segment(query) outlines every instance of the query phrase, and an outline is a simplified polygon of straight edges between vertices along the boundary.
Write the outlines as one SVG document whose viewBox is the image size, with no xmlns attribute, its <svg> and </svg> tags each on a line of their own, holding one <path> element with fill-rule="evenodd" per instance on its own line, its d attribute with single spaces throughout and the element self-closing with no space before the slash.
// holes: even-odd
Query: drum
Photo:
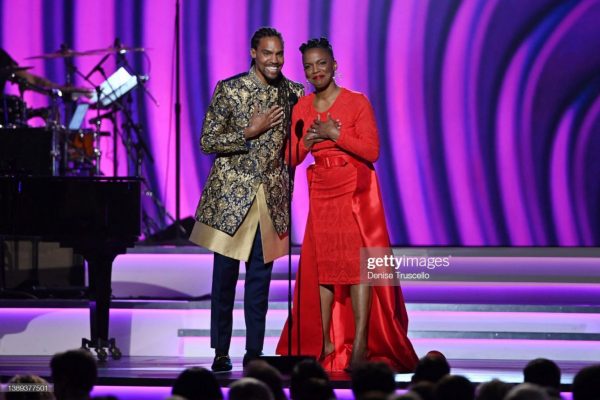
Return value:
<svg viewBox="0 0 600 400">
<path fill-rule="evenodd" d="M 96 154 L 95 141 L 95 136 L 93 130 L 81 130 L 77 131 L 72 131 L 68 133 L 67 148 L 67 160 L 78 163 L 82 163 L 86 162 L 91 163 L 95 161 Z"/>
<path fill-rule="evenodd" d="M 27 109 L 26 104 L 20 97 L 12 95 L 0 96 L 0 127 L 5 128 L 13 128 L 26 127 L 26 111 Z"/>
</svg>

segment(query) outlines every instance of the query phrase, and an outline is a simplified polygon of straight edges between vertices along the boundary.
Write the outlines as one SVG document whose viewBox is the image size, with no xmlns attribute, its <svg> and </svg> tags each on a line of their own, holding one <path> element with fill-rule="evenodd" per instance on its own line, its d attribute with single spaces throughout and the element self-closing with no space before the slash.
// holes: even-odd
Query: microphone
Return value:
<svg viewBox="0 0 600 400">
<path fill-rule="evenodd" d="M 88 120 L 89 123 L 95 125 L 101 121 L 103 119 L 108 119 L 112 117 L 116 111 L 112 110 L 108 112 L 107 112 L 96 117 L 92 118 Z"/>
<path fill-rule="evenodd" d="M 292 127 L 293 130 L 296 137 L 299 139 L 302 137 L 302 133 L 304 128 L 304 122 L 303 120 L 299 120 L 295 127 Z M 298 101 L 299 100 L 297 95 L 294 92 L 290 92 L 288 98 L 290 104 L 290 108 L 292 108 Z"/>
<path fill-rule="evenodd" d="M 99 63 L 95 64 L 97 65 L 83 78 L 87 81 L 96 71 L 100 71 L 102 68 L 103 63 L 110 57 L 110 53 L 108 53 L 101 59 Z"/>
<path fill-rule="evenodd" d="M 293 92 L 292 92 L 289 94 L 289 98 L 290 106 L 294 106 L 298 101 L 298 96 Z"/>
<path fill-rule="evenodd" d="M 294 133 L 297 139 L 300 140 L 303 134 L 304 128 L 304 120 L 299 120 L 294 128 Z"/>
</svg>

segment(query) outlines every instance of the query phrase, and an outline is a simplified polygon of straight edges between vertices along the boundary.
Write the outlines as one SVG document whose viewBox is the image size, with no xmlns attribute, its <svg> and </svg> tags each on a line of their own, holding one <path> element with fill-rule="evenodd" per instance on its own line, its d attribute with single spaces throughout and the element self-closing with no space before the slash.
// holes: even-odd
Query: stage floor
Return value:
<svg viewBox="0 0 600 400">
<path fill-rule="evenodd" d="M 197 366 L 209 369 L 213 358 L 203 357 L 131 357 L 126 356 L 119 360 L 109 360 L 98 364 L 98 386 L 162 387 L 168 387 L 172 386 L 177 376 L 187 368 Z M 485 382 L 495 378 L 512 383 L 519 383 L 523 381 L 522 370 L 526 363 L 522 360 L 451 360 L 452 374 L 465 376 L 475 383 Z M 48 379 L 50 375 L 49 364 L 51 356 L 0 356 L 0 377 L 4 383 L 13 376 L 19 374 L 35 374 Z M 558 363 L 562 372 L 562 389 L 569 392 L 571 383 L 576 372 L 582 368 L 593 363 L 563 361 Z M 242 363 L 242 357 L 233 357 L 233 370 L 229 372 L 216 374 L 221 386 L 225 387 L 243 376 Z M 346 372 L 329 374 L 335 389 L 345 389 L 350 388 L 350 377 Z M 410 382 L 412 374 L 397 374 L 396 379 L 398 388 L 406 388 Z M 284 376 L 285 384 L 289 386 L 289 376 Z"/>
</svg>

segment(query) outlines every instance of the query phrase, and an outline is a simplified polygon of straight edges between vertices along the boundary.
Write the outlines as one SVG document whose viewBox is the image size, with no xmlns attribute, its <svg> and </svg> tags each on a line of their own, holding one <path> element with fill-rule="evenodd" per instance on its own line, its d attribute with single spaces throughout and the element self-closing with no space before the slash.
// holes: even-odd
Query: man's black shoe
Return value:
<svg viewBox="0 0 600 400">
<path fill-rule="evenodd" d="M 230 357 L 227 355 L 222 355 L 218 356 L 215 356 L 214 360 L 211 367 L 211 370 L 215 372 L 220 372 L 231 371 L 232 369 L 232 365 Z"/>
<path fill-rule="evenodd" d="M 247 364 L 254 360 L 258 359 L 262 354 L 262 352 L 246 352 L 246 353 L 243 358 L 243 366 L 244 368 L 248 365 Z"/>
</svg>

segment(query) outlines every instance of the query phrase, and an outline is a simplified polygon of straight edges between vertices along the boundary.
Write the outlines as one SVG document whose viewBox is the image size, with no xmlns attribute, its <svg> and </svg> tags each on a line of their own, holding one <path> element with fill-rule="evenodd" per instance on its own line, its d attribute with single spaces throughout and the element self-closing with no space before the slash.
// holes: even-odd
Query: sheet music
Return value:
<svg viewBox="0 0 600 400">
<path fill-rule="evenodd" d="M 125 94 L 137 85 L 138 81 L 136 76 L 129 74 L 125 68 L 121 67 L 109 77 L 109 78 L 100 85 L 100 101 L 103 106 L 109 105 Z M 91 99 L 92 104 L 98 102 L 98 96 L 97 92 L 94 92 Z"/>
</svg>

